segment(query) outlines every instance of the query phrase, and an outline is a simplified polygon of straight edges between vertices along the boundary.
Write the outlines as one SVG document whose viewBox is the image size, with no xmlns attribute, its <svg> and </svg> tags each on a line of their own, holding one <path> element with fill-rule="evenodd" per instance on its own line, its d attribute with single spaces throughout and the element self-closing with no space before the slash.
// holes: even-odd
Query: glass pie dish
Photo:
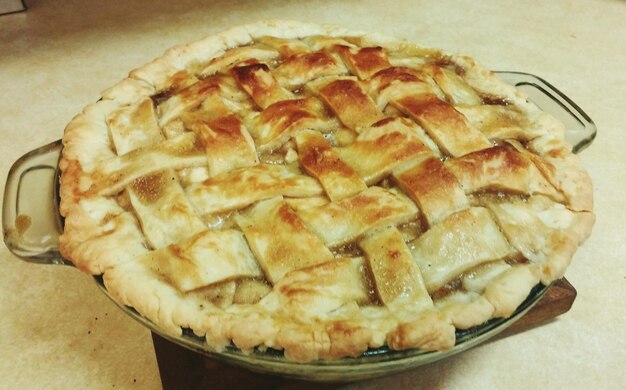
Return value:
<svg viewBox="0 0 626 390">
<path fill-rule="evenodd" d="M 286 360 L 280 351 L 269 349 L 245 352 L 231 346 L 219 352 L 211 349 L 202 338 L 189 331 L 184 331 L 181 336 L 173 336 L 129 307 L 115 303 L 126 313 L 154 332 L 173 342 L 196 352 L 256 371 L 276 374 L 301 379 L 321 381 L 343 381 L 364 379 L 391 374 L 448 357 L 477 345 L 499 333 L 519 319 L 543 297 L 550 286 L 537 285 L 511 317 L 491 320 L 467 330 L 457 330 L 455 347 L 443 352 L 426 352 L 418 350 L 395 351 L 385 347 L 369 350 L 358 357 L 308 363 L 296 363 Z M 3 230 L 5 243 L 12 253 L 26 261 L 43 264 L 73 265 L 59 254 L 58 239 L 63 230 L 63 220 L 58 211 L 58 162 L 62 146 L 60 140 L 29 152 L 16 161 L 9 172 L 5 189 L 3 208 Z M 580 152 L 592 142 L 596 134 L 596 128 L 592 120 L 573 102 L 550 84 L 538 77 L 526 73 L 514 72 L 497 72 L 500 78 L 522 90 L 538 107 L 560 119 L 567 126 L 566 139 L 573 147 L 574 152 Z M 94 280 L 104 293 L 110 297 L 100 277 L 96 276 Z"/>
</svg>

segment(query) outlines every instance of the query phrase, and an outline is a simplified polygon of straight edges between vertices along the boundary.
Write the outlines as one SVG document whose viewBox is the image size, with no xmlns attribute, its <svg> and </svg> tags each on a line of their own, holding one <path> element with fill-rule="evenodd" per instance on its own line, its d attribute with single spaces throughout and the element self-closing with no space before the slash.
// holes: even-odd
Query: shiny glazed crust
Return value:
<svg viewBox="0 0 626 390">
<path fill-rule="evenodd" d="M 205 336 L 209 347 L 219 350 L 232 342 L 241 349 L 268 347 L 284 350 L 286 358 L 298 362 L 354 356 L 385 344 L 394 349 L 446 350 L 455 344 L 455 328 L 466 329 L 492 318 L 510 316 L 538 282 L 548 284 L 562 276 L 578 246 L 588 237 L 594 222 L 591 180 L 563 138 L 564 125 L 526 101 L 526 97 L 466 56 L 449 55 L 383 36 L 297 22 L 269 21 L 235 28 L 191 44 L 171 48 L 162 56 L 132 72 L 74 118 L 64 131 L 60 213 L 66 217 L 60 252 L 84 272 L 103 276 L 107 289 L 118 302 L 132 307 L 171 334 L 181 334 L 183 327 Z"/>
</svg>

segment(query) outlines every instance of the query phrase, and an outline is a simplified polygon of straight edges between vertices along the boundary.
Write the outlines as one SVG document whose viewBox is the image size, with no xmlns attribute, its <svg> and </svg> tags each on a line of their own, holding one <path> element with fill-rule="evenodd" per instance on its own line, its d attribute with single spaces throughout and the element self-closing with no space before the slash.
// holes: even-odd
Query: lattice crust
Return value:
<svg viewBox="0 0 626 390">
<path fill-rule="evenodd" d="M 103 93 L 103 100 L 88 107 L 69 124 L 65 133 L 61 185 L 61 212 L 66 218 L 61 253 L 86 272 L 102 275 L 111 294 L 174 335 L 186 327 L 205 337 L 210 348 L 219 349 L 232 342 L 240 348 L 268 347 L 283 349 L 288 360 L 303 361 L 356 356 L 371 347 L 412 348 L 443 350 L 455 345 L 455 329 L 476 326 L 491 318 L 510 316 L 537 282 L 548 284 L 563 274 L 578 245 L 588 237 L 594 221 L 590 179 L 563 140 L 562 125 L 525 100 L 524 96 L 467 57 L 451 55 L 383 37 L 294 22 L 266 22 L 234 29 L 189 45 L 173 48 Z"/>
</svg>

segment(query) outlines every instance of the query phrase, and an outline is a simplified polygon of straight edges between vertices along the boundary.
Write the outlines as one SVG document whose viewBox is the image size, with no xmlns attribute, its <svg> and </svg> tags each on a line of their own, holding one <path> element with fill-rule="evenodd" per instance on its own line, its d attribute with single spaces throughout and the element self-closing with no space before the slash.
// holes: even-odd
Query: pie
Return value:
<svg viewBox="0 0 626 390">
<path fill-rule="evenodd" d="M 467 329 L 493 318 L 509 317 L 538 283 L 549 284 L 563 275 L 578 246 L 589 236 L 594 221 L 591 180 L 564 139 L 564 125 L 529 102 L 524 95 L 466 56 L 447 54 L 383 36 L 297 22 L 271 21 L 238 27 L 200 41 L 170 49 L 164 55 L 135 70 L 77 115 L 64 130 L 60 212 L 66 219 L 60 247 L 63 255 L 88 274 L 101 275 L 108 291 L 121 304 L 131 306 L 166 332 L 180 335 L 184 328 L 206 338 L 207 347 L 218 351 L 232 344 L 243 350 L 270 348 L 284 351 L 285 359 L 300 362 L 358 356 L 369 348 L 445 350 L 455 345 L 455 329 Z"/>
</svg>

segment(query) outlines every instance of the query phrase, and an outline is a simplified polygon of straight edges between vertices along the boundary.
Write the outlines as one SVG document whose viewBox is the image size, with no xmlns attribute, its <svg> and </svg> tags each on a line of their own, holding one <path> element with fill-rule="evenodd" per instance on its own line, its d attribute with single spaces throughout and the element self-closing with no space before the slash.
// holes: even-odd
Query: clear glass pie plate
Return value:
<svg viewBox="0 0 626 390">
<path fill-rule="evenodd" d="M 122 310 L 154 332 L 177 344 L 199 353 L 256 371 L 315 381 L 350 381 L 388 375 L 442 359 L 466 350 L 487 340 L 506 329 L 533 307 L 545 294 L 549 286 L 537 285 L 512 316 L 505 319 L 494 319 L 467 330 L 457 330 L 457 344 L 449 350 L 441 352 L 426 352 L 418 350 L 393 351 L 385 347 L 369 350 L 355 358 L 346 358 L 330 361 L 318 361 L 304 364 L 287 361 L 281 351 L 269 349 L 244 352 L 233 346 L 219 352 L 211 349 L 202 338 L 187 330 L 180 336 L 169 334 L 131 308 L 117 304 Z M 4 194 L 2 223 L 5 243 L 12 253 L 26 261 L 43 264 L 73 265 L 67 260 L 62 258 L 58 249 L 58 238 L 63 229 L 63 220 L 58 211 L 58 161 L 62 147 L 60 140 L 31 151 L 16 161 L 9 171 Z M 504 81 L 516 86 L 526 94 L 533 103 L 560 119 L 566 126 L 566 140 L 572 144 L 574 152 L 580 152 L 592 142 L 596 135 L 596 127 L 592 120 L 571 100 L 546 81 L 533 75 L 519 72 L 496 72 Z M 104 293 L 110 297 L 100 278 L 96 276 L 94 280 Z"/>
</svg>

